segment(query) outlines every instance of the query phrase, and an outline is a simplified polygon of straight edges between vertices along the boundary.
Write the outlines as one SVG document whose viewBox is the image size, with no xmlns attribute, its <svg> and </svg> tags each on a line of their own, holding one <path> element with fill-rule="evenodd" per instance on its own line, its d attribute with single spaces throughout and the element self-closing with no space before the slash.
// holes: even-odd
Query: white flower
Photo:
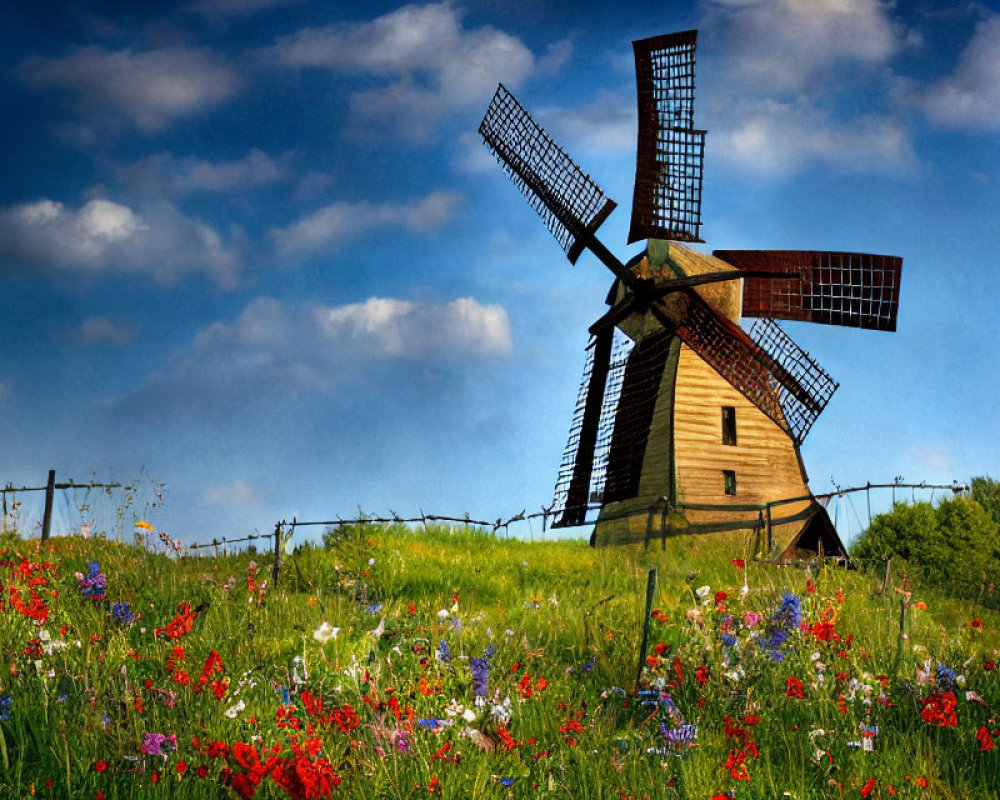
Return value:
<svg viewBox="0 0 1000 800">
<path fill-rule="evenodd" d="M 224 713 L 227 718 L 234 719 L 246 708 L 244 701 L 241 699 L 238 703 L 228 708 Z"/>
<path fill-rule="evenodd" d="M 385 617 L 383 616 L 380 620 L 379 625 L 373 630 L 369 631 L 369 635 L 370 635 L 377 639 L 381 638 L 385 631 Z"/>
<path fill-rule="evenodd" d="M 375 562 L 375 560 L 372 556 L 370 559 L 369 557 L 368 564 L 370 566 L 374 566 Z"/>
<path fill-rule="evenodd" d="M 465 710 L 461 716 L 465 721 L 470 723 L 475 720 L 477 716 L 475 712 L 470 708 Z"/>
<path fill-rule="evenodd" d="M 440 609 L 436 615 L 438 619 L 443 620 L 447 619 L 449 615 L 449 611 L 445 609 Z"/>
<path fill-rule="evenodd" d="M 332 638 L 335 639 L 338 635 L 341 629 L 338 627 L 332 627 L 329 623 L 324 621 L 320 626 L 313 634 L 313 638 L 319 643 L 324 644 Z"/>
</svg>

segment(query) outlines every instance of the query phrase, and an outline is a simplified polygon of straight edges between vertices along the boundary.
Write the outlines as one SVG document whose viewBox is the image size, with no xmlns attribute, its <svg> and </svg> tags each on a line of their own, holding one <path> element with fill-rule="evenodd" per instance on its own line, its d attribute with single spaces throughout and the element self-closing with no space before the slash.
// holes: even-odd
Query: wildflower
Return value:
<svg viewBox="0 0 1000 800">
<path fill-rule="evenodd" d="M 804 699 L 804 686 L 800 680 L 789 675 L 786 679 L 786 696 L 789 697 L 799 699 Z"/>
<path fill-rule="evenodd" d="M 142 530 L 150 531 L 154 530 L 154 526 L 151 524 L 143 520 L 140 520 L 135 523 L 135 527 L 136 527 Z"/>
<path fill-rule="evenodd" d="M 978 730 L 976 738 L 980 743 L 980 751 L 984 752 L 995 749 L 995 744 L 986 726 L 984 725 Z"/>
<path fill-rule="evenodd" d="M 697 737 L 697 726 L 693 724 L 684 724 L 670 729 L 666 725 L 661 723 L 661 733 L 668 744 L 673 747 L 678 748 L 690 748 L 695 746 L 695 741 Z"/>
<path fill-rule="evenodd" d="M 745 564 L 744 560 L 740 558 L 732 559 L 731 563 L 738 569 L 744 568 Z"/>
<path fill-rule="evenodd" d="M 5 721 L 10 721 L 10 713 L 13 701 L 11 696 L 5 694 L 0 696 L 0 720 Z"/>
<path fill-rule="evenodd" d="M 341 629 L 338 627 L 331 626 L 328 622 L 324 621 L 313 633 L 313 638 L 321 644 L 324 644 L 331 639 L 336 639 Z"/>
<path fill-rule="evenodd" d="M 769 619 L 764 636 L 758 641 L 766 653 L 773 661 L 780 662 L 784 657 L 783 647 L 793 633 L 801 624 L 801 600 L 795 595 L 787 591 L 783 594 L 780 607 Z"/>
<path fill-rule="evenodd" d="M 146 732 L 143 743 L 140 748 L 140 752 L 147 755 L 167 757 L 162 748 L 167 747 L 172 750 L 177 750 L 177 741 L 176 734 L 166 735 L 158 733 Z"/>
<path fill-rule="evenodd" d="M 77 572 L 75 574 L 80 592 L 89 599 L 95 602 L 101 601 L 105 598 L 106 576 L 100 570 L 99 563 L 95 561 L 89 563 L 88 573 L 85 577 L 82 573 Z"/>
<path fill-rule="evenodd" d="M 923 707 L 920 713 L 921 719 L 928 724 L 943 727 L 953 727 L 958 725 L 956 711 L 957 699 L 954 693 L 950 691 L 933 693 L 926 698 L 919 701 Z"/>
<path fill-rule="evenodd" d="M 939 662 L 935 672 L 935 677 L 938 688 L 942 691 L 952 691 L 955 686 L 957 678 L 956 674 L 954 670 Z"/>
<path fill-rule="evenodd" d="M 966 626 L 971 628 L 975 630 L 983 630 L 983 621 L 977 618 L 966 623 Z"/>
<path fill-rule="evenodd" d="M 190 604 L 183 603 L 178 606 L 177 613 L 173 620 L 163 628 L 154 628 L 154 635 L 158 637 L 162 634 L 165 638 L 176 640 L 190 631 L 197 613 L 191 609 Z"/>
<path fill-rule="evenodd" d="M 860 788 L 861 798 L 868 798 L 872 793 L 876 787 L 878 782 L 872 777 Z"/>
<path fill-rule="evenodd" d="M 991 659 L 984 660 L 983 669 L 987 672 L 991 672 L 995 669 L 996 665 L 995 661 Z"/>
<path fill-rule="evenodd" d="M 129 625 L 139 618 L 139 615 L 133 613 L 128 602 L 117 602 L 113 604 L 110 614 L 117 623 L 123 626 Z"/>
</svg>

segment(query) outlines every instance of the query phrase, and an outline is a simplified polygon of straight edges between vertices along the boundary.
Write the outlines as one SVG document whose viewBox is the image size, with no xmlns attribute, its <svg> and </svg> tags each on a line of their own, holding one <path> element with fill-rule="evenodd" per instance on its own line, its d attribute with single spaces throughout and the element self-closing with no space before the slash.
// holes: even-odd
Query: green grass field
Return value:
<svg viewBox="0 0 1000 800">
<path fill-rule="evenodd" d="M 58 539 L 47 545 L 6 536 L 1 564 L 0 797 L 233 798 L 698 798 L 1000 798 L 1000 621 L 996 614 L 915 588 L 910 599 L 862 573 L 825 567 L 811 570 L 746 563 L 739 541 L 710 536 L 669 541 L 665 548 L 593 550 L 580 541 L 537 543 L 498 539 L 476 531 L 371 527 L 345 530 L 331 549 L 304 547 L 284 562 L 279 586 L 270 585 L 270 555 L 250 574 L 251 555 L 185 559 L 103 539 Z M 660 573 L 641 681 L 636 683 L 647 575 L 653 565 Z"/>
</svg>

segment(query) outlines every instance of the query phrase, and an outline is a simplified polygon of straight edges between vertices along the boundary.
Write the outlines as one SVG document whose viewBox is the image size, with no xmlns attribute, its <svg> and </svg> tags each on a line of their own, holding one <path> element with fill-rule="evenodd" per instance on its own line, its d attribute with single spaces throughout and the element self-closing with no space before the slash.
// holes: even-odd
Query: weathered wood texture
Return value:
<svg viewBox="0 0 1000 800">
<path fill-rule="evenodd" d="M 743 505 L 763 503 L 809 495 L 809 491 L 794 444 L 789 436 L 687 346 L 682 345 L 679 358 L 674 403 L 673 432 L 677 503 Z M 722 406 L 735 407 L 737 442 L 735 446 L 722 444 Z M 724 470 L 733 470 L 736 475 L 736 495 L 724 494 Z M 692 521 L 713 521 L 724 518 L 717 512 L 693 512 L 685 515 Z M 781 507 L 781 517 L 796 513 L 808 506 L 808 501 Z"/>
</svg>

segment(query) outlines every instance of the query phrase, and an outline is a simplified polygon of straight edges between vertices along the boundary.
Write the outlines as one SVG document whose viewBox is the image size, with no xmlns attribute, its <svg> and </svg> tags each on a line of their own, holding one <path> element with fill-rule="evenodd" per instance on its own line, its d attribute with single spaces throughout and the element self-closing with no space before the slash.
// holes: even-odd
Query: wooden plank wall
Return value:
<svg viewBox="0 0 1000 800">
<path fill-rule="evenodd" d="M 683 344 L 679 357 L 674 408 L 674 453 L 678 503 L 739 504 L 759 503 L 808 495 L 809 491 L 794 445 L 789 436 L 688 347 Z M 736 410 L 737 445 L 722 445 L 722 406 L 733 406 Z M 726 513 L 684 511 L 691 523 L 726 519 Z M 735 470 L 737 492 L 734 497 L 724 493 L 723 470 Z M 777 513 L 783 516 L 802 510 L 808 503 L 783 505 Z"/>
</svg>

